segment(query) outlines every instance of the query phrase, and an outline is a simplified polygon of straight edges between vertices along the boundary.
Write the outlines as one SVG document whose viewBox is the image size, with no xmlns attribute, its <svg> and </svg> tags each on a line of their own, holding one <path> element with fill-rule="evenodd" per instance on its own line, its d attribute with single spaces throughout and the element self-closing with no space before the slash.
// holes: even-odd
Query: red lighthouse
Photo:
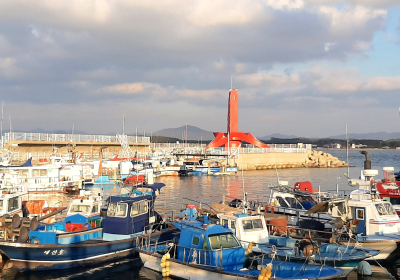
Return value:
<svg viewBox="0 0 400 280">
<path fill-rule="evenodd" d="M 206 149 L 219 147 L 223 145 L 227 148 L 238 148 L 241 144 L 242 141 L 252 144 L 261 148 L 269 148 L 269 146 L 256 139 L 251 133 L 238 132 L 238 91 L 231 89 L 229 93 L 228 112 L 228 122 L 227 133 L 219 132 L 214 132 L 215 139 L 206 147 Z"/>
</svg>

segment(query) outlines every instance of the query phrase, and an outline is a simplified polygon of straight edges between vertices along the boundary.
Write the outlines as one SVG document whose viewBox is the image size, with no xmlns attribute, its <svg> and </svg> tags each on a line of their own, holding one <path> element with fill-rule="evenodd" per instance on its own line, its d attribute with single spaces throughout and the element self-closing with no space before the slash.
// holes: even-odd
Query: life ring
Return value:
<svg viewBox="0 0 400 280">
<path fill-rule="evenodd" d="M 268 210 L 271 210 L 272 215 L 275 211 L 274 207 L 272 206 L 274 205 L 267 205 L 265 208 L 265 212 L 268 212 Z"/>
</svg>

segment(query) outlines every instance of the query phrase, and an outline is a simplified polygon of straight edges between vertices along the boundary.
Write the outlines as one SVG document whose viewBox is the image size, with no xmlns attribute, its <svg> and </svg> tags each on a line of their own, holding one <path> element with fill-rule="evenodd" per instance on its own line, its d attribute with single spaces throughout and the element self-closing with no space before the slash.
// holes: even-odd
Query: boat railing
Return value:
<svg viewBox="0 0 400 280">
<path fill-rule="evenodd" d="M 208 249 L 193 248 L 175 244 L 172 239 L 170 240 L 159 242 L 158 241 L 152 242 L 151 237 L 146 235 L 142 235 L 137 237 L 136 245 L 140 251 L 141 250 L 155 254 L 164 254 L 169 253 L 172 260 L 173 259 L 178 260 L 178 254 L 183 254 L 183 256 L 179 257 L 179 261 L 181 261 L 186 264 L 199 265 L 213 268 L 222 269 L 223 265 L 223 248 L 210 250 Z M 212 259 L 214 254 L 214 260 Z"/>
<path fill-rule="evenodd" d="M 313 240 L 319 241 L 323 241 L 328 240 L 332 237 L 337 234 L 336 230 L 330 231 L 324 231 L 298 227 L 300 226 L 283 225 L 279 225 L 268 223 L 266 223 L 267 228 L 270 235 L 275 235 L 282 236 L 299 238 L 303 238 L 306 236 L 311 236 Z"/>
<path fill-rule="evenodd" d="M 219 211 L 215 209 L 210 205 L 208 203 L 191 198 L 184 197 L 182 203 L 181 210 L 183 210 L 187 207 L 185 206 L 196 203 L 199 209 L 205 210 L 206 212 L 213 213 L 218 213 Z M 185 203 L 185 199 L 187 201 L 189 201 L 189 203 Z"/>
<path fill-rule="evenodd" d="M 11 194 L 19 192 L 24 192 L 24 190 L 23 186 L 12 183 L 11 185 L 5 185 L 1 184 L 0 187 L 0 193 L 5 194 Z"/>
</svg>

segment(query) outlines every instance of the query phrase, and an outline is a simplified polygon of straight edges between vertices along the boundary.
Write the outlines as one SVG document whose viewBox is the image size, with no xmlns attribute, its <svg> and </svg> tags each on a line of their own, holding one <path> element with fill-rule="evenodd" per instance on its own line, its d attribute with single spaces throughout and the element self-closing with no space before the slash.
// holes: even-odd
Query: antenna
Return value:
<svg viewBox="0 0 400 280">
<path fill-rule="evenodd" d="M 125 115 L 123 115 L 123 122 L 122 133 L 124 136 L 125 132 L 124 134 L 125 128 Z"/>
<path fill-rule="evenodd" d="M 346 146 L 347 162 L 347 166 L 348 164 L 347 168 L 348 172 L 347 170 L 347 177 L 350 178 L 349 169 L 350 171 L 349 166 L 350 168 L 349 163 L 349 147 L 348 132 L 348 128 L 346 123 Z"/>
<path fill-rule="evenodd" d="M 242 185 L 244 198 L 243 201 L 243 213 L 246 214 L 247 212 L 246 205 L 247 207 L 247 196 L 245 190 L 244 178 L 243 171 L 243 163 L 242 166 L 242 173 L 241 171 L 242 179 Z M 242 162 L 242 157 L 241 160 Z"/>
<path fill-rule="evenodd" d="M 4 105 L 4 101 L 3 99 L 2 105 L 1 120 L 1 146 L 3 149 L 3 113 Z"/>
</svg>

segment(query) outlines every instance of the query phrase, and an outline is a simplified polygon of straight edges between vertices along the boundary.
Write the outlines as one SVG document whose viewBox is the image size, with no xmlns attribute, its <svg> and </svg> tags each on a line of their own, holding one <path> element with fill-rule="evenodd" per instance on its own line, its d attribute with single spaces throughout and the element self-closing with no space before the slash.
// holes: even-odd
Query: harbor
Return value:
<svg viewBox="0 0 400 280">
<path fill-rule="evenodd" d="M 44 0 L 33 2 L 15 1 L 0 2 L 0 82 L 1 102 L 0 135 L 0 280 L 89 280 L 118 279 L 163 280 L 351 280 L 400 279 L 400 134 L 397 123 L 400 116 L 400 63 L 400 9 L 397 1 L 307 1 L 303 0 L 135 1 L 64 1 Z"/>
<path fill-rule="evenodd" d="M 155 207 L 159 211 L 167 212 L 176 217 L 180 217 L 182 207 L 188 195 L 209 204 L 213 202 L 234 197 L 239 198 L 243 197 L 243 189 L 250 200 L 266 201 L 270 192 L 269 188 L 280 180 L 288 181 L 289 186 L 301 181 L 310 181 L 315 189 L 320 189 L 321 191 L 334 192 L 339 189 L 343 195 L 348 195 L 355 189 L 347 182 L 347 167 L 331 168 L 294 168 L 239 171 L 227 176 L 214 176 L 209 174 L 194 176 L 161 176 L 154 178 L 155 182 L 165 184 L 156 200 Z M 92 276 L 96 279 L 102 279 L 100 275 L 96 277 L 98 270 L 103 271 L 106 275 L 112 271 L 123 269 L 127 275 L 134 275 L 138 279 L 162 279 L 161 275 L 142 267 L 140 259 L 135 258 L 123 258 L 116 262 L 97 266 L 95 271 L 92 266 L 82 269 L 76 274 L 59 270 L 56 274 L 50 271 L 46 272 L 37 271 L 21 272 L 4 279 L 33 279 L 44 276 L 58 278 L 54 275 L 64 275 L 71 279 L 79 279 Z M 77 195 L 71 194 L 49 194 L 45 195 L 35 194 L 34 199 L 45 198 L 50 206 L 57 204 L 61 207 L 67 207 Z M 117 184 L 104 184 L 98 183 L 86 188 L 95 193 L 101 193 L 104 198 L 121 194 L 122 189 Z M 371 278 L 365 278 L 370 276 L 365 276 L 361 279 L 377 279 L 375 277 L 382 279 L 391 279 L 388 273 L 392 273 L 395 278 L 397 271 L 395 262 L 385 265 L 386 270 L 381 270 L 378 264 L 371 262 L 373 274 Z M 374 161 L 373 168 L 382 169 L 382 164 L 387 163 L 385 158 L 393 158 L 398 151 L 370 151 L 371 157 Z M 354 178 L 363 168 L 363 156 L 357 151 L 350 151 L 349 160 L 351 164 L 350 173 Z M 346 151 L 330 151 L 332 155 L 345 160 Z M 356 271 L 349 274 L 348 279 L 360 279 Z"/>
</svg>

